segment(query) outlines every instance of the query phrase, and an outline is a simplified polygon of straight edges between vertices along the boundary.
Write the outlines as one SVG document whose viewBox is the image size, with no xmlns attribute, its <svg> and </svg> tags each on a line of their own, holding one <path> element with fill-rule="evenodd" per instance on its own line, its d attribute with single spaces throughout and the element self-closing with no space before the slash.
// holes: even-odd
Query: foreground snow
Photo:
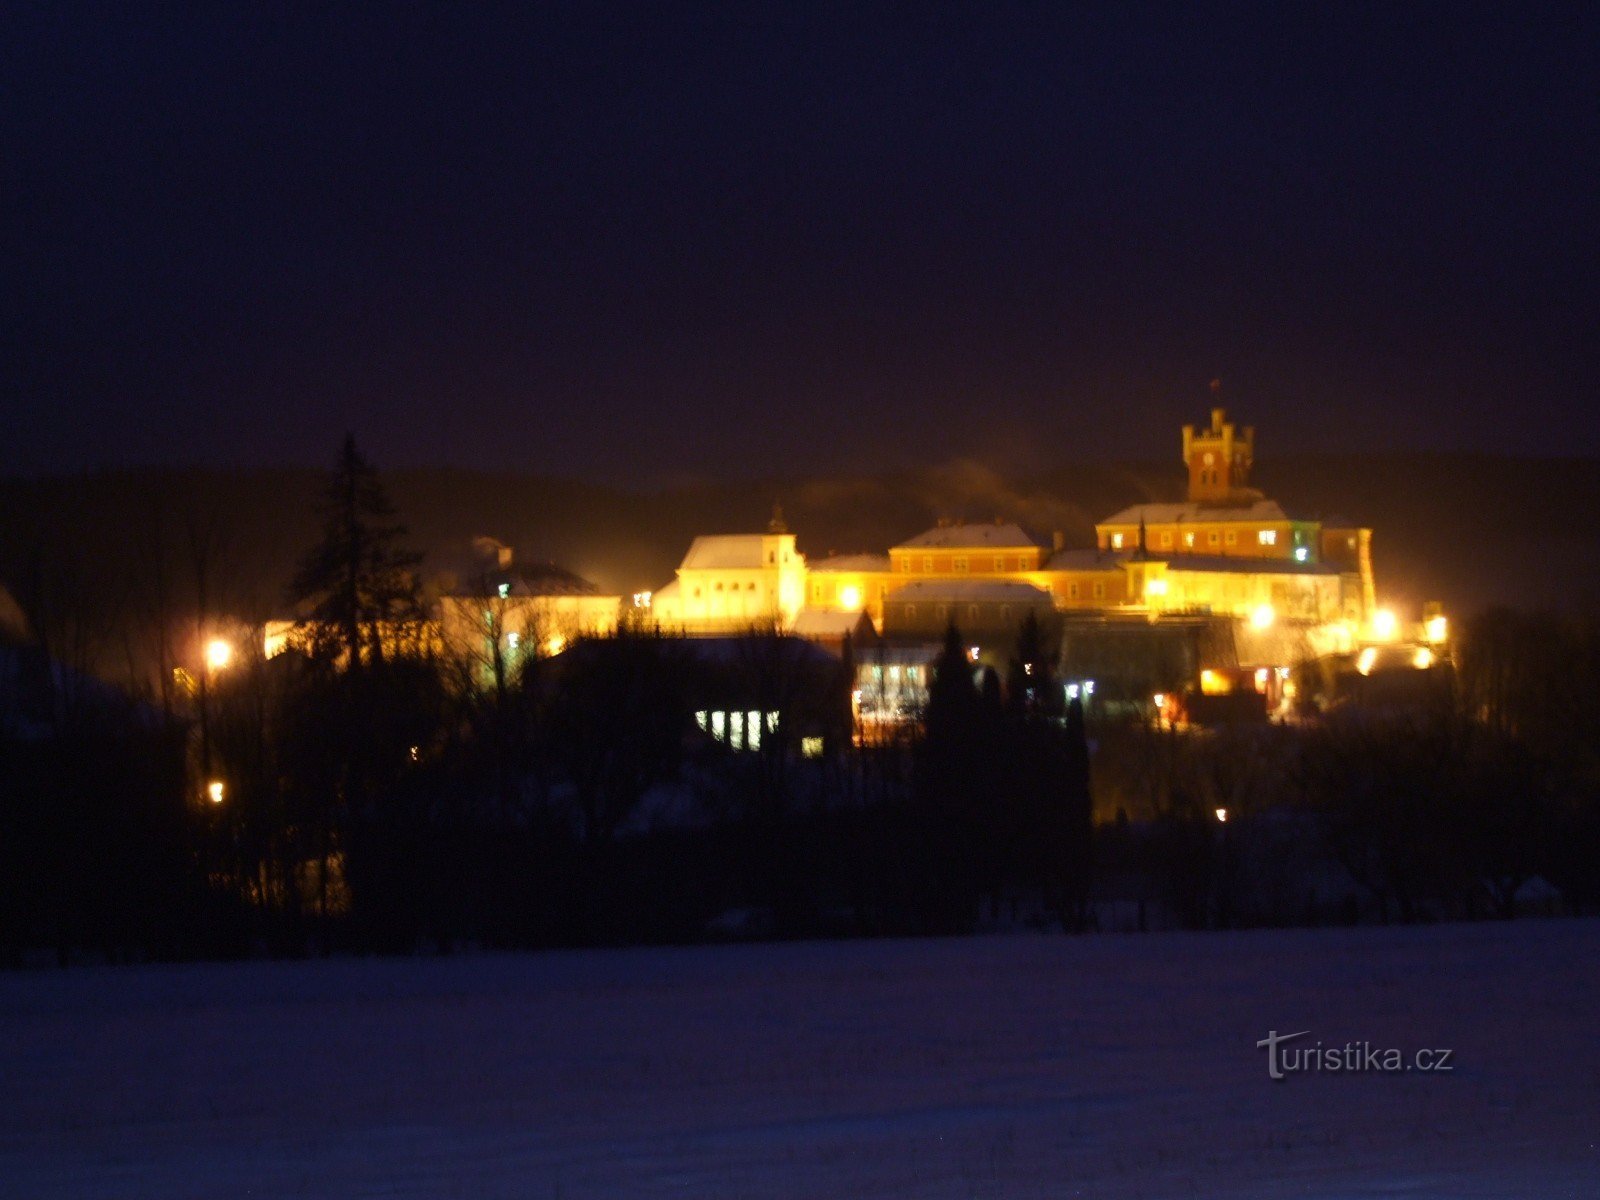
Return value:
<svg viewBox="0 0 1600 1200">
<path fill-rule="evenodd" d="M 858 943 L 599 952 L 455 959 L 112 969 L 0 976 L 0 1194 L 9 1197 L 832 1197 L 1593 1197 L 1600 1194 L 1600 971 L 1596 922 L 1517 923 L 1419 929 Z M 1449 1075 L 1304 1075 L 1270 1083 L 1259 1040 L 1273 1029 L 1383 1046 L 1453 1048 Z"/>
</svg>

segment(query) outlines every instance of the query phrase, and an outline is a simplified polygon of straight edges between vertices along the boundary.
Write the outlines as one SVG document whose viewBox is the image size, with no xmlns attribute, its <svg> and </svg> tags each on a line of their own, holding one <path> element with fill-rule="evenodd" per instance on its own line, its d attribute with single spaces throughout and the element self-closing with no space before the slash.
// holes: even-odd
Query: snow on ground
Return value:
<svg viewBox="0 0 1600 1200">
<path fill-rule="evenodd" d="M 1423 928 L 1081 938 L 1029 937 L 585 952 L 447 959 L 180 966 L 0 975 L 0 1197 L 646 1197 L 1105 1197 L 1546 1198 L 1600 1196 L 1600 922 L 1554 921 Z M 1314 1074 L 1272 1082 L 1258 1041 L 1270 1031 L 1310 1030 L 1324 1042 L 1455 1050 L 1450 1074 Z"/>
</svg>

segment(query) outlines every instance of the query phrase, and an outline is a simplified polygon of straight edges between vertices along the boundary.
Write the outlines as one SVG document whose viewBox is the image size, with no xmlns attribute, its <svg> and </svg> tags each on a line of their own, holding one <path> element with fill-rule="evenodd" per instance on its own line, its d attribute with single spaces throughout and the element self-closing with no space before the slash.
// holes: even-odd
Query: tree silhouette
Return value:
<svg viewBox="0 0 1600 1200">
<path fill-rule="evenodd" d="M 324 523 L 321 538 L 303 558 L 289 590 L 289 599 L 302 609 L 302 626 L 315 657 L 339 658 L 350 672 L 383 659 L 386 641 L 393 646 L 399 632 L 414 626 L 422 614 L 415 569 L 421 557 L 400 546 L 405 533 L 374 467 L 358 452 L 353 435 L 347 435 L 318 511 Z"/>
</svg>

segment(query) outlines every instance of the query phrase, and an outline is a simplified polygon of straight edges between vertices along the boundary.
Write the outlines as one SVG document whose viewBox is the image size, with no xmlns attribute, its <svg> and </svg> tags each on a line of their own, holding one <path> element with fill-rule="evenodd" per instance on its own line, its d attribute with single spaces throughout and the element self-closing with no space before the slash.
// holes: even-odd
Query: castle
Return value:
<svg viewBox="0 0 1600 1200">
<path fill-rule="evenodd" d="M 808 562 L 778 510 L 762 533 L 696 536 L 668 584 L 625 600 L 549 563 L 516 563 L 509 547 L 481 538 L 465 568 L 438 578 L 435 617 L 423 627 L 428 646 L 474 662 L 484 678 L 502 679 L 508 665 L 527 655 L 554 656 L 579 639 L 613 634 L 620 623 L 692 639 L 730 638 L 753 632 L 781 633 L 856 664 L 855 704 L 862 719 L 904 720 L 922 707 L 931 664 L 951 627 L 959 631 L 975 668 L 1007 669 L 1030 616 L 1044 636 L 1065 689 L 1188 719 L 1213 699 L 1247 700 L 1263 713 L 1286 705 L 1297 696 L 1296 667 L 1326 659 L 1336 674 L 1367 674 L 1392 664 L 1426 669 L 1447 637 L 1445 618 L 1435 612 L 1412 634 L 1377 603 L 1370 528 L 1291 512 L 1250 485 L 1256 430 L 1235 426 L 1217 406 L 1206 426 L 1181 430 L 1188 491 L 1184 501 L 1134 504 L 1096 523 L 1093 544 L 1068 548 L 1059 532 L 1045 543 L 1014 522 L 940 523 L 880 553 L 836 555 Z M 280 620 L 266 630 L 268 657 L 288 648 L 300 625 Z"/>
<path fill-rule="evenodd" d="M 1097 523 L 1094 546 L 1043 545 L 1016 523 L 940 524 L 878 554 L 854 554 L 808 562 L 779 518 L 762 534 L 697 537 L 670 584 L 653 594 L 651 617 L 663 631 L 693 635 L 731 632 L 757 624 L 802 633 L 845 629 L 854 618 L 866 617 L 875 633 L 891 639 L 937 638 L 951 622 L 976 641 L 1014 631 L 1027 612 L 1161 621 L 1185 617 L 1225 618 L 1239 624 L 1240 666 L 1282 666 L 1290 653 L 1303 657 L 1349 651 L 1369 635 L 1381 634 L 1371 556 L 1371 530 L 1341 521 L 1324 521 L 1292 513 L 1250 486 L 1255 429 L 1235 426 L 1221 407 L 1212 409 L 1207 427 L 1184 426 L 1181 439 L 1189 491 L 1184 502 L 1135 504 Z"/>
</svg>

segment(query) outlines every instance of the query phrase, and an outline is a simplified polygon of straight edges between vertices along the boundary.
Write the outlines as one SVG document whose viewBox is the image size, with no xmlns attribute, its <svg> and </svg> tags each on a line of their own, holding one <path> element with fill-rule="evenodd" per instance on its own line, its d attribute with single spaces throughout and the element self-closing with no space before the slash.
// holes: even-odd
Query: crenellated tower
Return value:
<svg viewBox="0 0 1600 1200">
<path fill-rule="evenodd" d="M 1212 407 L 1210 427 L 1198 431 L 1191 424 L 1183 427 L 1183 456 L 1189 472 L 1188 498 L 1191 502 L 1229 504 L 1256 499 L 1260 495 L 1249 487 L 1250 470 L 1253 463 L 1254 427 L 1249 425 L 1240 429 L 1227 420 L 1225 408 Z M 1214 398 L 1219 390 L 1220 384 L 1213 380 L 1212 389 Z"/>
</svg>

